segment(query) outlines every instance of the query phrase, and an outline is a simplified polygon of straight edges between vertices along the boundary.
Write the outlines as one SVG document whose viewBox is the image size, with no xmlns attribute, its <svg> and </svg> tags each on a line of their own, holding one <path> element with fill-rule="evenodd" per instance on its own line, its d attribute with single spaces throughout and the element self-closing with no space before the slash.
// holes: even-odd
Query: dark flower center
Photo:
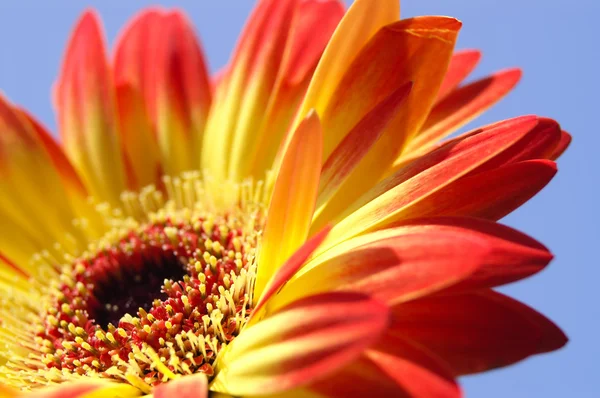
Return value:
<svg viewBox="0 0 600 398">
<path fill-rule="evenodd" d="M 136 258 L 128 258 L 122 265 L 117 258 L 118 269 L 113 273 L 106 273 L 105 278 L 96 281 L 93 292 L 97 300 L 95 307 L 91 306 L 88 310 L 95 323 L 103 329 L 107 328 L 109 324 L 117 325 L 122 317 L 127 314 L 135 315 L 141 307 L 144 311 L 150 311 L 155 300 L 165 301 L 169 296 L 162 290 L 165 280 L 170 280 L 180 282 L 186 274 L 186 265 L 184 259 L 178 259 L 174 253 L 157 251 L 151 249 L 139 252 Z M 137 261 L 142 264 L 132 264 Z"/>
<path fill-rule="evenodd" d="M 254 279 L 253 251 L 256 246 L 256 232 L 244 231 L 239 218 L 227 216 L 198 218 L 188 222 L 165 221 L 151 224 L 138 231 L 132 231 L 127 236 L 92 255 L 83 257 L 63 269 L 59 286 L 55 289 L 38 337 L 46 368 L 87 375 L 92 374 L 124 380 L 149 393 L 152 386 L 168 380 L 173 374 L 206 373 L 210 378 L 214 373 L 213 365 L 218 352 L 237 335 L 251 313 L 252 305 L 251 293 Z"/>
</svg>

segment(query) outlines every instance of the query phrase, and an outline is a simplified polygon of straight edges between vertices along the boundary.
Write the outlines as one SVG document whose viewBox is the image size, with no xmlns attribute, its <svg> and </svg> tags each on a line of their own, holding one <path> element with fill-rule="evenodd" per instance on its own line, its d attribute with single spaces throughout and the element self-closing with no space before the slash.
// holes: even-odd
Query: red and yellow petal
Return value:
<svg viewBox="0 0 600 398">
<path fill-rule="evenodd" d="M 271 201 L 267 215 L 267 219 L 261 244 L 258 255 L 258 267 L 255 288 L 255 295 L 259 297 L 269 280 L 277 270 L 304 242 L 307 238 L 316 201 L 321 166 L 322 142 L 322 132 L 320 123 L 316 113 L 311 113 L 298 127 L 288 148 L 275 182 Z"/>
<path fill-rule="evenodd" d="M 520 117 L 486 127 L 451 141 L 421 157 L 380 182 L 346 210 L 339 221 L 334 227 L 320 250 L 324 250 L 335 243 L 367 231 L 383 227 L 403 218 L 409 213 L 411 208 L 432 194 L 476 169 L 488 164 L 493 160 L 499 159 L 538 125 L 538 119 L 534 117 Z"/>
<path fill-rule="evenodd" d="M 287 260 L 274 274 L 268 282 L 264 290 L 259 296 L 255 295 L 257 299 L 251 315 L 246 323 L 245 327 L 251 326 L 254 322 L 259 320 L 263 317 L 269 301 L 281 288 L 305 263 L 305 262 L 312 254 L 325 238 L 331 228 L 327 227 L 317 234 L 309 239 L 291 256 Z"/>
<path fill-rule="evenodd" d="M 317 216 L 327 203 L 352 171 L 377 141 L 385 130 L 387 126 L 409 94 L 413 82 L 408 82 L 379 103 L 360 120 L 351 130 L 329 156 L 322 166 L 316 212 Z M 313 230 L 319 227 L 313 223 Z"/>
<path fill-rule="evenodd" d="M 279 308 L 307 295 L 336 290 L 361 292 L 388 303 L 397 303 L 428 295 L 464 280 L 477 271 L 490 249 L 485 238 L 457 228 L 445 228 L 441 225 L 435 230 L 426 226 L 415 225 L 379 231 L 347 241 L 311 261 L 292 278 L 272 300 L 272 307 Z"/>
<path fill-rule="evenodd" d="M 395 0 L 382 0 L 374 2 L 370 0 L 356 0 L 350 7 L 336 29 L 318 65 L 298 114 L 297 123 L 313 108 L 319 115 L 323 115 L 324 111 L 339 83 L 346 71 L 347 65 L 351 64 L 367 42 L 383 27 L 399 19 L 399 2 Z"/>
<path fill-rule="evenodd" d="M 249 175 L 259 179 L 264 178 L 265 172 L 273 168 L 273 163 L 279 149 L 278 143 L 282 142 L 289 133 L 294 132 L 289 128 L 303 98 L 316 66 L 333 32 L 344 14 L 344 4 L 339 0 L 304 0 L 298 4 L 292 21 L 282 60 L 277 72 L 277 79 L 272 91 L 259 128 L 253 131 L 244 144 L 236 145 L 237 150 L 230 160 L 231 172 L 234 177 L 243 178 Z"/>
<path fill-rule="evenodd" d="M 238 154 L 250 140 L 254 131 L 259 128 L 273 90 L 277 82 L 278 70 L 282 62 L 294 14 L 297 8 L 298 0 L 262 0 L 255 9 L 241 35 L 241 39 L 238 44 L 226 73 L 215 94 L 214 103 L 207 122 L 204 142 L 202 150 L 202 166 L 217 178 L 237 177 L 237 168 L 230 168 L 240 158 Z"/>
<path fill-rule="evenodd" d="M 367 296 L 348 292 L 341 292 L 312 296 L 294 303 L 246 330 L 231 343 L 217 361 L 217 374 L 211 385 L 212 390 L 237 395 L 258 395 L 275 393 L 298 387 L 327 376 L 359 356 L 365 349 L 376 341 L 388 324 L 388 313 L 387 306 Z"/>
<path fill-rule="evenodd" d="M 129 95 L 139 95 L 141 102 L 145 107 L 145 113 L 150 120 L 157 144 L 163 169 L 167 174 L 172 175 L 197 168 L 202 138 L 212 99 L 212 90 L 202 50 L 190 23 L 180 11 L 167 12 L 157 9 L 149 9 L 136 17 L 124 31 L 116 47 L 114 63 L 116 85 L 126 85 L 136 92 Z M 147 123 L 141 110 L 133 108 L 131 116 L 121 113 L 122 117 L 137 118 L 144 127 Z M 148 162 L 150 173 L 156 173 L 156 159 L 151 158 L 152 162 Z M 131 99 L 125 103 L 132 107 L 137 107 L 141 104 Z M 133 158 L 138 165 L 142 161 L 134 154 Z M 145 180 L 156 177 L 151 174 L 143 176 Z M 145 131 L 143 139 L 153 139 Z M 120 109 L 126 113 L 129 109 Z M 135 132 L 127 131 L 131 135 Z"/>
<path fill-rule="evenodd" d="M 507 165 L 491 170 L 464 177 L 433 193 L 409 209 L 403 217 L 454 216 L 466 216 L 497 220 L 507 215 L 525 203 L 547 185 L 557 172 L 556 164 L 548 160 L 528 160 Z"/>
<path fill-rule="evenodd" d="M 352 128 L 371 108 L 407 82 L 414 82 L 410 94 L 388 124 L 384 133 L 352 172 L 315 221 L 317 226 L 324 225 L 334 218 L 382 177 L 397 157 L 404 145 L 420 128 L 430 110 L 448 65 L 461 23 L 455 19 L 443 17 L 418 17 L 404 20 L 385 26 L 368 42 L 345 72 L 322 115 L 324 133 L 324 156 L 329 156 Z"/>
<path fill-rule="evenodd" d="M 106 56 L 105 45 L 98 16 L 88 10 L 81 18 L 74 30 L 68 45 L 65 57 L 56 88 L 56 103 L 60 132 L 67 155 L 82 178 L 89 191 L 94 197 L 115 204 L 119 203 L 119 196 L 125 189 L 127 184 L 119 133 L 113 80 Z"/>
<path fill-rule="evenodd" d="M 393 321 L 392 326 L 387 333 L 410 340 L 434 353 L 450 366 L 455 375 L 474 373 L 508 365 L 533 355 L 556 350 L 566 344 L 567 339 L 561 330 L 546 318 L 527 306 L 499 293 L 488 290 L 452 295 L 441 295 L 429 297 L 398 305 L 393 308 Z"/>
</svg>

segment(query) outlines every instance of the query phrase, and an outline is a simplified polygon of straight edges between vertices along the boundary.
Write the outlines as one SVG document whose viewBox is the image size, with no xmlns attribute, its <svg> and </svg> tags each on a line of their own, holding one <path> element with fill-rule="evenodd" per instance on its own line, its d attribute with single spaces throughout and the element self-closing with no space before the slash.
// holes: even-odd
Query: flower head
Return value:
<svg viewBox="0 0 600 398">
<path fill-rule="evenodd" d="M 496 222 L 542 189 L 556 173 L 555 159 L 567 148 L 571 137 L 553 120 L 530 115 L 503 121 L 439 142 L 506 95 L 520 78 L 520 70 L 510 68 L 473 83 L 461 84 L 479 60 L 478 51 L 453 51 L 461 23 L 454 18 L 429 16 L 400 20 L 397 0 L 357 0 L 346 12 L 339 0 L 260 0 L 229 63 L 219 75 L 210 77 L 192 27 L 181 12 L 150 8 L 137 15 L 122 32 L 112 55 L 108 56 L 97 15 L 86 11 L 74 29 L 55 90 L 60 144 L 28 113 L 0 97 L 0 182 L 3 225 L 0 231 L 0 391 L 5 396 L 138 396 L 208 396 L 208 391 L 235 396 L 294 394 L 310 396 L 460 396 L 455 377 L 511 364 L 532 355 L 558 349 L 567 342 L 563 333 L 542 315 L 491 288 L 530 276 L 544 268 L 553 257 L 541 243 Z"/>
</svg>

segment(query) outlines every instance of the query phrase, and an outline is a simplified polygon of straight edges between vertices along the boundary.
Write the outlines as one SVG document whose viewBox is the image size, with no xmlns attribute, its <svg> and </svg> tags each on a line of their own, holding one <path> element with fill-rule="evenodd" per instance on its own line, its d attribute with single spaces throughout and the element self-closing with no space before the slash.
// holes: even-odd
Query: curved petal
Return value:
<svg viewBox="0 0 600 398">
<path fill-rule="evenodd" d="M 260 297 L 265 285 L 287 258 L 293 254 L 304 242 L 307 238 L 316 201 L 320 170 L 322 149 L 322 132 L 317 113 L 311 113 L 303 123 L 299 125 L 291 142 L 276 179 L 262 239 L 258 254 L 258 267 L 255 288 L 255 297 Z"/>
<path fill-rule="evenodd" d="M 74 229 L 72 222 L 76 214 L 71 207 L 71 200 L 84 198 L 77 176 L 72 170 L 60 150 L 47 135 L 42 135 L 41 126 L 32 123 L 26 114 L 15 108 L 0 95 L 0 182 L 0 215 L 3 225 L 0 231 L 0 251 L 21 268 L 28 269 L 35 275 L 35 268 L 29 264 L 30 257 L 37 251 L 44 249 L 51 249 L 56 242 L 72 248 L 83 242 L 81 231 Z M 39 200 L 42 194 L 45 200 Z"/>
<path fill-rule="evenodd" d="M 208 383 L 206 375 L 202 373 L 185 376 L 159 385 L 152 391 L 153 398 L 169 398 L 173 397 L 184 398 L 208 398 L 209 395 L 208 390 Z"/>
<path fill-rule="evenodd" d="M 547 185 L 557 172 L 556 163 L 546 160 L 529 160 L 502 166 L 496 169 L 482 172 L 464 177 L 452 183 L 433 193 L 408 210 L 404 217 L 457 216 L 466 216 L 497 220 L 505 216 L 522 205 Z"/>
<path fill-rule="evenodd" d="M 456 375 L 479 372 L 508 365 L 533 355 L 560 349 L 568 340 L 561 330 L 546 318 L 527 306 L 499 293 L 488 290 L 457 295 L 439 295 L 401 304 L 393 308 L 393 321 L 392 326 L 387 333 L 411 340 L 433 352 L 451 366 Z"/>
<path fill-rule="evenodd" d="M 415 299 L 448 287 L 467 278 L 483 264 L 489 248 L 484 236 L 479 236 L 458 228 L 444 228 L 440 226 L 436 229 L 415 225 L 376 232 L 346 242 L 323 255 L 326 259 L 315 258 L 293 277 L 272 300 L 272 307 L 279 308 L 304 296 L 332 290 L 353 291 L 363 293 L 391 304 Z"/>
<path fill-rule="evenodd" d="M 346 70 L 347 65 L 351 63 L 369 40 L 384 26 L 398 20 L 400 11 L 398 0 L 381 0 L 373 2 L 372 0 L 356 0 L 351 6 L 333 34 L 318 65 L 298 114 L 297 123 L 313 108 L 321 116 Z"/>
<path fill-rule="evenodd" d="M 118 86 L 125 85 L 138 92 L 146 108 L 143 115 L 142 110 L 137 110 L 142 125 L 146 122 L 143 117 L 149 117 L 155 132 L 164 170 L 167 174 L 172 175 L 197 168 L 200 147 L 205 125 L 212 99 L 212 94 L 207 69 L 202 50 L 191 25 L 183 13 L 176 11 L 163 11 L 159 9 L 151 8 L 139 14 L 124 30 L 117 44 L 114 58 L 115 80 Z M 151 173 L 156 173 L 156 158 L 149 168 Z M 136 109 L 124 109 L 120 107 L 122 111 L 136 112 Z M 135 117 L 127 114 L 121 113 L 121 117 Z M 144 179 L 157 177 L 151 174 Z M 151 137 L 140 137 L 140 139 L 151 139 Z M 135 132 L 127 131 L 130 135 Z"/>
<path fill-rule="evenodd" d="M 344 218 L 334 226 L 326 241 L 319 250 L 321 251 L 340 241 L 347 239 L 360 233 L 382 227 L 403 218 L 410 208 L 434 193 L 465 175 L 488 164 L 508 151 L 539 123 L 536 117 L 531 116 L 512 119 L 480 129 L 451 141 L 421 157 L 382 181 L 364 195 L 343 213 Z"/>
<path fill-rule="evenodd" d="M 368 350 L 365 354 L 380 370 L 395 381 L 404 390 L 407 397 L 431 397 L 458 398 L 462 397 L 462 393 L 448 366 L 432 354 L 398 336 L 385 334 L 374 349 Z"/>
<path fill-rule="evenodd" d="M 237 395 L 258 395 L 275 393 L 301 386 L 328 375 L 358 357 L 365 349 L 376 341 L 387 325 L 388 313 L 387 307 L 378 301 L 360 294 L 339 292 L 308 297 L 287 307 L 246 330 L 231 343 L 217 361 L 217 374 L 211 385 L 212 390 Z"/>
<path fill-rule="evenodd" d="M 561 135 L 559 143 L 557 145 L 554 149 L 552 153 L 549 157 L 549 159 L 554 160 L 558 159 L 566 150 L 569 146 L 571 142 L 572 138 L 570 134 L 569 133 L 565 131 L 561 131 Z"/>
<path fill-rule="evenodd" d="M 283 59 L 292 21 L 299 0 L 261 0 L 250 17 L 235 51 L 225 76 L 218 88 L 214 98 L 213 107 L 207 122 L 204 143 L 201 156 L 202 166 L 216 178 L 225 178 L 230 176 L 230 162 L 239 147 L 247 143 L 253 132 L 259 128 L 273 90 L 277 82 L 278 70 Z"/>
<path fill-rule="evenodd" d="M 427 234 L 429 230 L 436 232 L 442 230 L 448 233 L 466 234 L 475 238 L 485 240 L 487 249 L 477 270 L 464 280 L 446 289 L 453 292 L 494 287 L 528 277 L 544 269 L 553 257 L 547 248 L 535 240 L 509 227 L 487 220 L 463 217 L 435 217 L 437 218 L 415 219 L 406 220 L 398 223 L 398 227 L 406 227 L 410 226 L 420 228 L 423 234 Z"/>
<path fill-rule="evenodd" d="M 256 302 L 251 315 L 246 323 L 245 327 L 249 327 L 255 322 L 261 319 L 264 315 L 263 307 L 264 309 L 273 295 L 277 293 L 288 280 L 303 266 L 305 262 L 325 238 L 331 228 L 326 228 L 311 238 L 299 249 L 282 265 L 268 282 L 264 290 Z"/>
<path fill-rule="evenodd" d="M 126 189 L 126 179 L 117 120 L 114 88 L 111 73 L 106 56 L 105 45 L 99 19 L 94 12 L 86 11 L 77 24 L 70 39 L 56 88 L 56 104 L 61 135 L 66 152 L 87 187 L 94 197 L 118 204 L 120 194 Z"/>
<path fill-rule="evenodd" d="M 475 68 L 481 59 L 481 52 L 478 50 L 469 50 L 460 50 L 455 52 L 452 57 L 443 81 L 437 95 L 436 102 L 440 102 L 443 99 L 457 87 Z"/>
<path fill-rule="evenodd" d="M 513 89 L 520 79 L 522 72 L 518 69 L 511 69 L 499 72 L 488 77 L 459 88 L 450 93 L 432 109 L 418 135 L 410 141 L 404 151 L 406 153 L 415 150 L 421 150 L 449 135 L 472 120 L 499 101 Z"/>
<path fill-rule="evenodd" d="M 352 171 L 377 141 L 385 130 L 387 126 L 409 94 L 413 84 L 409 81 L 378 104 L 357 123 L 333 151 L 324 163 L 321 172 L 316 214 L 324 207 Z"/>
<path fill-rule="evenodd" d="M 304 0 L 299 3 L 292 22 L 282 61 L 278 71 L 277 79 L 262 117 L 260 127 L 252 132 L 245 141 L 237 144 L 237 154 L 231 160 L 231 172 L 240 178 L 250 175 L 260 179 L 264 178 L 265 172 L 273 167 L 273 162 L 279 148 L 279 144 L 290 131 L 290 126 L 308 86 L 315 68 L 333 32 L 344 14 L 344 4 L 339 0 Z"/>
<path fill-rule="evenodd" d="M 128 175 L 131 189 L 138 190 L 150 184 L 160 185 L 163 169 L 161 163 L 158 145 L 140 92 L 128 84 L 119 84 L 116 89 L 116 98 L 119 115 L 119 125 Z"/>
<path fill-rule="evenodd" d="M 418 17 L 400 21 L 383 27 L 364 47 L 345 73 L 322 114 L 322 120 L 324 132 L 324 156 L 329 156 L 351 129 L 369 110 L 395 90 L 410 81 L 414 83 L 410 94 L 388 124 L 384 133 L 348 177 L 339 190 L 315 220 L 314 228 L 318 230 L 334 218 L 380 179 L 396 159 L 404 145 L 420 128 L 430 110 L 448 65 L 461 23 L 453 18 L 441 17 Z"/>
</svg>

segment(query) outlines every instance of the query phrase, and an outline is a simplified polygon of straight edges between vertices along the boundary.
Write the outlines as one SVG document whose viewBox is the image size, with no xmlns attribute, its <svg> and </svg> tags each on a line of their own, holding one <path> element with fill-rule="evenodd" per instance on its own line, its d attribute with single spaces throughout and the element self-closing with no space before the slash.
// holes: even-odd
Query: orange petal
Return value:
<svg viewBox="0 0 600 398">
<path fill-rule="evenodd" d="M 148 115 L 154 127 L 164 169 L 167 174 L 172 175 L 197 168 L 200 147 L 203 133 L 212 99 L 211 87 L 202 50 L 190 23 L 180 11 L 164 12 L 158 9 L 149 9 L 138 15 L 124 31 L 116 47 L 115 60 L 115 78 L 118 85 L 126 84 L 139 91 L 145 103 Z M 155 173 L 156 168 L 154 164 L 150 172 Z"/>
<path fill-rule="evenodd" d="M 499 293 L 488 290 L 456 295 L 439 295 L 402 304 L 394 307 L 393 325 L 388 333 L 410 340 L 434 353 L 444 361 L 450 365 L 456 375 L 479 372 L 511 364 L 533 355 L 559 349 L 567 342 L 567 338 L 561 330 L 545 317 L 527 306 Z"/>
<path fill-rule="evenodd" d="M 381 0 L 373 2 L 372 0 L 355 0 L 335 31 L 317 67 L 302 105 L 298 114 L 297 123 L 313 108 L 321 116 L 347 68 L 364 46 L 375 34 L 382 27 L 393 22 L 399 18 L 399 0 Z"/>
<path fill-rule="evenodd" d="M 66 152 L 78 172 L 82 177 L 86 186 L 94 197 L 115 204 L 119 203 L 119 195 L 125 190 L 126 185 L 114 96 L 114 91 L 111 73 L 107 62 L 103 37 L 99 20 L 95 13 L 87 10 L 77 24 L 70 39 L 57 85 L 56 104 L 61 135 Z"/>
<path fill-rule="evenodd" d="M 274 87 L 277 81 L 278 71 L 282 61 L 294 14 L 299 0 L 261 0 L 250 17 L 248 23 L 244 29 L 225 76 L 215 95 L 213 106 L 207 122 L 204 144 L 202 150 L 202 165 L 216 178 L 237 177 L 237 169 L 230 173 L 230 164 L 240 159 L 241 152 L 253 137 L 253 132 L 259 129 Z"/>
<path fill-rule="evenodd" d="M 246 327 L 250 326 L 256 321 L 260 320 L 264 315 L 262 310 L 267 304 L 271 297 L 280 290 L 285 283 L 303 266 L 305 262 L 325 238 L 331 228 L 327 227 L 310 239 L 288 259 L 282 267 L 280 267 L 267 284 L 266 287 L 256 303 L 250 317 L 246 323 Z"/>
<path fill-rule="evenodd" d="M 198 374 L 188 375 L 182 377 L 159 385 L 153 389 L 152 394 L 154 398 L 169 398 L 173 397 L 184 398 L 206 398 L 209 396 L 208 391 L 208 383 L 206 375 L 199 373 Z"/>
<path fill-rule="evenodd" d="M 258 395 L 276 393 L 307 384 L 316 379 L 324 377 L 356 358 L 369 346 L 376 341 L 387 325 L 387 307 L 379 302 L 366 296 L 348 292 L 340 292 L 308 297 L 293 304 L 241 333 L 227 348 L 217 361 L 217 374 L 211 386 L 212 390 L 237 395 Z"/>
<path fill-rule="evenodd" d="M 250 175 L 260 179 L 264 178 L 265 172 L 273 167 L 273 162 L 279 148 L 278 143 L 282 142 L 286 133 L 291 132 L 290 125 L 298 109 L 299 104 L 305 93 L 317 63 L 335 28 L 344 14 L 344 5 L 338 0 L 304 0 L 299 4 L 293 19 L 283 59 L 279 69 L 276 83 L 273 89 L 259 129 L 253 132 L 251 138 L 243 145 L 239 145 L 237 159 L 232 159 L 232 171 L 236 172 L 238 177 Z"/>
<path fill-rule="evenodd" d="M 408 95 L 412 86 L 411 81 L 399 88 L 378 104 L 359 121 L 333 151 L 322 167 L 317 204 L 317 209 L 326 204 L 346 178 L 379 138 L 392 118 Z"/>
<path fill-rule="evenodd" d="M 481 59 L 481 52 L 477 50 L 461 50 L 454 53 L 452 57 L 443 81 L 437 95 L 436 102 L 439 102 L 457 87 L 474 69 Z"/>
<path fill-rule="evenodd" d="M 376 104 L 388 96 L 396 89 L 409 81 L 413 82 L 412 91 L 377 142 L 348 177 L 331 201 L 315 221 L 316 228 L 329 222 L 380 179 L 398 156 L 405 142 L 418 131 L 430 110 L 448 65 L 461 22 L 445 17 L 419 17 L 400 21 L 382 28 L 361 51 L 345 73 L 322 116 L 325 135 L 324 156 L 328 156 L 357 122 Z"/>
<path fill-rule="evenodd" d="M 539 123 L 535 116 L 528 116 L 509 120 L 477 130 L 449 142 L 415 161 L 379 183 L 345 211 L 345 218 L 334 226 L 326 241 L 319 250 L 324 250 L 330 245 L 363 232 L 379 228 L 405 217 L 410 211 L 411 207 L 459 178 L 497 158 L 525 136 Z"/>
<path fill-rule="evenodd" d="M 273 300 L 273 307 L 280 307 L 297 299 L 308 295 L 326 291 L 337 290 L 360 292 L 389 303 L 395 303 L 414 299 L 448 287 L 467 278 L 480 267 L 489 248 L 484 236 L 477 236 L 469 231 L 439 226 L 437 230 L 417 225 L 379 231 L 352 239 L 324 253 L 325 259 L 316 258 L 310 262 L 291 280 L 287 283 Z"/>
<path fill-rule="evenodd" d="M 521 71 L 517 69 L 510 69 L 495 74 L 460 88 L 450 93 L 432 109 L 421 131 L 408 145 L 404 152 L 422 149 L 449 135 L 475 118 L 496 103 L 512 90 L 521 78 Z"/>
<path fill-rule="evenodd" d="M 263 236 L 258 255 L 258 267 L 255 288 L 255 296 L 259 298 L 267 282 L 284 262 L 290 256 L 302 245 L 307 238 L 315 205 L 320 171 L 322 147 L 322 132 L 317 113 L 311 113 L 297 129 L 286 153 L 273 188 L 273 192 Z"/>
<path fill-rule="evenodd" d="M 432 194 L 411 208 L 403 217 L 452 216 L 466 216 L 497 220 L 512 212 L 526 202 L 547 185 L 557 172 L 556 163 L 546 160 L 530 160 L 511 164 L 492 170 L 464 177 L 446 186 Z"/>
</svg>

